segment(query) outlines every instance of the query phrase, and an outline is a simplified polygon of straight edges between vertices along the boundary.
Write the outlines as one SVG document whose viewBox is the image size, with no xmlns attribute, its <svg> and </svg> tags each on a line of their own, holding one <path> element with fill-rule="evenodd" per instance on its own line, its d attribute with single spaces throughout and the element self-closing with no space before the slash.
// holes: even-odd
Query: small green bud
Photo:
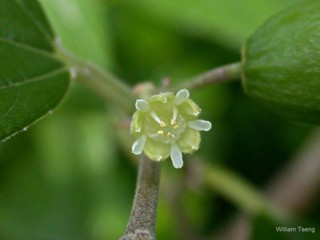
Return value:
<svg viewBox="0 0 320 240">
<path fill-rule="evenodd" d="M 162 93 L 153 96 L 147 100 L 137 99 L 135 105 L 137 110 L 133 115 L 130 129 L 132 134 L 137 138 L 132 147 L 132 152 L 137 155 L 143 152 L 151 159 L 157 161 L 165 160 L 170 156 L 175 168 L 180 168 L 183 166 L 182 153 L 191 153 L 195 151 L 199 148 L 201 138 L 199 131 L 209 131 L 212 126 L 209 121 L 199 120 L 198 117 L 201 111 L 199 107 L 190 99 L 188 90 L 184 89 L 179 91 L 176 95 L 170 92 Z"/>
<path fill-rule="evenodd" d="M 255 32 L 248 40 L 244 46 L 242 58 L 243 66 L 243 85 L 247 94 L 270 110 L 278 114 L 292 119 L 292 120 L 310 123 L 320 124 L 320 0 L 314 0 L 312 1 L 305 1 L 288 9 L 273 17 Z"/>
</svg>

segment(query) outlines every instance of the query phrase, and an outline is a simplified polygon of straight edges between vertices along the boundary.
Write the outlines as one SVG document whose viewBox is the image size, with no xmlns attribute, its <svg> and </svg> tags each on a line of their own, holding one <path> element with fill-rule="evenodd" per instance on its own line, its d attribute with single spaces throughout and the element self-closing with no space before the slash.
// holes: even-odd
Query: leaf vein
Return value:
<svg viewBox="0 0 320 240">
<path fill-rule="evenodd" d="M 16 41 L 13 41 L 9 39 L 3 38 L 5 37 L 0 37 L 0 42 L 5 42 L 3 43 L 11 44 L 11 45 L 16 47 L 19 48 L 41 55 L 51 58 L 56 59 L 56 57 L 51 53 L 45 51 L 39 48 Z"/>
<path fill-rule="evenodd" d="M 6 116 L 13 110 L 18 101 L 19 96 L 19 92 L 18 89 L 19 91 L 18 87 L 16 90 L 17 90 L 15 93 L 15 98 L 13 102 L 7 111 L 3 114 L 2 115 L 1 117 L 0 115 L 0 124 Z"/>
<path fill-rule="evenodd" d="M 14 83 L 10 83 L 9 85 L 2 86 L 1 85 L 0 90 L 9 88 L 14 87 L 19 87 L 26 84 L 37 82 L 43 80 L 45 79 L 43 78 L 51 77 L 55 75 L 57 75 L 63 72 L 67 71 L 67 68 L 63 67 L 47 73 L 37 76 L 32 78 L 26 79 L 23 81 L 18 82 Z"/>
</svg>

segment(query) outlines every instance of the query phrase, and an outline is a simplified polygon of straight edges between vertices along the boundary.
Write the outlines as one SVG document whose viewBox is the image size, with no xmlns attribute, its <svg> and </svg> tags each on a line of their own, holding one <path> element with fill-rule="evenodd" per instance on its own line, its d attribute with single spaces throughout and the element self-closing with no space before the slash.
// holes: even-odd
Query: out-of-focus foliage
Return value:
<svg viewBox="0 0 320 240">
<path fill-rule="evenodd" d="M 202 37 L 222 44 L 227 48 L 233 48 L 236 52 L 249 35 L 269 16 L 292 3 L 299 1 L 297 0 L 291 0 L 279 1 L 275 0 L 263 1 L 244 0 L 236 1 L 232 0 L 220 1 L 210 0 L 206 1 L 184 0 L 164 0 L 160 1 L 140 0 L 130 0 L 125 3 L 126 7 L 133 8 L 143 15 L 155 19 L 163 24 L 168 28 L 195 36 Z"/>
<path fill-rule="evenodd" d="M 136 166 L 120 148 L 115 138 L 118 129 L 112 124 L 115 112 L 111 103 L 105 103 L 76 83 L 65 103 L 50 116 L 32 128 L 0 146 L 0 239 L 76 239 L 117 239 L 124 231 L 130 212 L 135 186 Z M 67 47 L 77 54 L 111 70 L 131 84 L 148 79 L 158 86 L 163 78 L 169 77 L 172 82 L 178 82 L 202 71 L 227 63 L 239 61 L 240 46 L 262 21 L 274 13 L 296 1 L 256 0 L 200 1 L 195 0 L 147 1 L 140 0 L 124 1 L 81 0 L 67 1 L 41 0 L 56 30 Z M 249 181 L 255 186 L 262 187 L 274 173 L 282 167 L 303 142 L 311 127 L 294 124 L 263 111 L 244 96 L 239 83 L 231 83 L 227 85 L 211 87 L 192 93 L 193 98 L 202 108 L 202 118 L 213 122 L 213 133 L 203 135 L 202 145 L 196 156 L 201 156 L 206 162 L 223 165 Z M 189 179 L 187 174 L 193 160 L 190 156 L 181 172 L 174 169 L 169 161 L 163 163 L 158 215 L 157 234 L 158 239 L 185 239 L 184 221 L 195 227 L 195 235 L 208 237 L 222 228 L 232 214 L 236 213 L 239 209 L 217 193 L 205 187 L 197 188 L 197 179 Z M 320 221 L 318 208 L 309 216 L 316 222 Z"/>
<path fill-rule="evenodd" d="M 66 48 L 79 56 L 90 60 L 103 67 L 110 67 L 112 64 L 112 53 L 110 40 L 109 25 L 108 21 L 105 21 L 105 17 L 107 8 L 103 2 L 95 0 L 94 1 L 88 0 L 70 0 L 66 1 L 62 0 L 39 0 L 43 5 L 47 13 L 49 19 L 58 37 L 57 41 L 61 40 Z"/>
</svg>

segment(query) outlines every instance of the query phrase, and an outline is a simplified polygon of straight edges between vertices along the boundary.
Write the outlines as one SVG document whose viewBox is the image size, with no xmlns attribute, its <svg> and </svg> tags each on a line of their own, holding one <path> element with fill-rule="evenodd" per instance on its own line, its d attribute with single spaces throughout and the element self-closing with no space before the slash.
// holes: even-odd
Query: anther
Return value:
<svg viewBox="0 0 320 240">
<path fill-rule="evenodd" d="M 163 135 L 165 133 L 161 130 L 158 130 L 157 133 L 159 135 Z"/>
<path fill-rule="evenodd" d="M 168 132 L 167 135 L 169 138 L 174 138 L 176 136 L 170 132 Z"/>
<path fill-rule="evenodd" d="M 159 127 L 165 127 L 166 126 L 165 122 L 161 121 L 160 121 L 159 125 L 161 126 Z"/>
</svg>

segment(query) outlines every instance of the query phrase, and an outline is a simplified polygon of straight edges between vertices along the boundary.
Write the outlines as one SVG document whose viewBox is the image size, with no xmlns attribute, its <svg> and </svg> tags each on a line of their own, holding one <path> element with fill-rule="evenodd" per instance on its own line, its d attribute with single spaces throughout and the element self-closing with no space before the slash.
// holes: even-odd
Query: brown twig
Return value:
<svg viewBox="0 0 320 240">
<path fill-rule="evenodd" d="M 232 63 L 234 64 L 229 64 L 224 66 L 218 67 L 201 74 L 183 82 L 177 86 L 173 87 L 173 91 L 176 91 L 181 89 L 186 88 L 190 90 L 198 89 L 212 84 L 224 83 L 229 82 L 235 80 L 239 80 L 242 72 L 242 64 L 240 63 Z"/>
<path fill-rule="evenodd" d="M 139 166 L 139 171 L 138 178 L 134 200 L 132 209 L 128 224 L 124 236 L 119 239 L 124 240 L 152 240 L 156 239 L 155 232 L 155 228 L 157 212 L 158 194 L 159 185 L 160 177 L 160 163 L 150 160 L 146 156 L 142 155 L 140 159 Z"/>
<path fill-rule="evenodd" d="M 304 212 L 320 191 L 320 130 L 317 130 L 310 138 L 305 145 L 295 156 L 289 163 L 290 164 L 277 174 L 269 183 L 266 188 L 266 193 L 269 199 L 283 209 L 284 209 L 291 214 L 299 214 Z"/>
</svg>

